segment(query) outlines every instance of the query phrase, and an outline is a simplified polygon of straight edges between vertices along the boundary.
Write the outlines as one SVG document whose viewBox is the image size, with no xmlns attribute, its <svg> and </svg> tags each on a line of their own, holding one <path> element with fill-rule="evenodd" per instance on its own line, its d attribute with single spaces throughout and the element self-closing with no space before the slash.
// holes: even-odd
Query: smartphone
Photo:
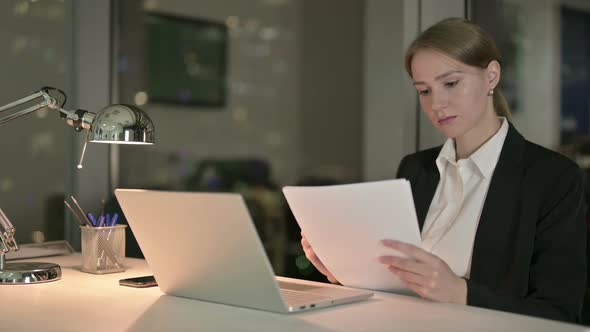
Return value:
<svg viewBox="0 0 590 332">
<path fill-rule="evenodd" d="M 140 288 L 153 287 L 157 286 L 157 283 L 153 275 L 149 275 L 151 276 L 145 276 L 129 278 L 119 280 L 119 284 L 122 286 L 126 286 Z"/>
</svg>

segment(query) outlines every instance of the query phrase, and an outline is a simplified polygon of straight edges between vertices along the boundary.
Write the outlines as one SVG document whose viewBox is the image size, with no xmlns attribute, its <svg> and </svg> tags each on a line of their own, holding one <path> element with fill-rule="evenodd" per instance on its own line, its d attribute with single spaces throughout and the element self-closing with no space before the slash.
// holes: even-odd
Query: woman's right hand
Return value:
<svg viewBox="0 0 590 332">
<path fill-rule="evenodd" d="M 319 271 L 327 277 L 328 281 L 335 284 L 340 283 L 336 279 L 328 270 L 324 265 L 319 259 L 310 245 L 302 231 L 301 236 L 302 236 L 301 243 L 304 251 L 307 258 L 316 268 Z"/>
</svg>

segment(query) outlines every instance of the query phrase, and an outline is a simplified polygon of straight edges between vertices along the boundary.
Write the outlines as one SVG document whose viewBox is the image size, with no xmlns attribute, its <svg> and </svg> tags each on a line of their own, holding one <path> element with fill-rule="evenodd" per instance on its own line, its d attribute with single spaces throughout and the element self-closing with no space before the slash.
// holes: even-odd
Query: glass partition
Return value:
<svg viewBox="0 0 590 332">
<path fill-rule="evenodd" d="M 64 239 L 64 207 L 66 144 L 66 127 L 58 112 L 42 110 L 0 126 L 0 152 L 1 156 L 0 189 L 0 206 L 17 229 L 16 238 L 19 243 L 39 242 Z M 70 18 L 68 18 L 67 2 L 55 0 L 36 1 L 18 0 L 0 1 L 0 20 L 2 24 L 0 31 L 0 44 L 4 50 L 0 54 L 3 83 L 0 92 L 0 105 L 4 105 L 31 94 L 44 86 L 52 86 L 67 90 L 71 83 L 69 53 L 71 46 Z M 13 113 L 6 110 L 0 116 Z"/>
</svg>

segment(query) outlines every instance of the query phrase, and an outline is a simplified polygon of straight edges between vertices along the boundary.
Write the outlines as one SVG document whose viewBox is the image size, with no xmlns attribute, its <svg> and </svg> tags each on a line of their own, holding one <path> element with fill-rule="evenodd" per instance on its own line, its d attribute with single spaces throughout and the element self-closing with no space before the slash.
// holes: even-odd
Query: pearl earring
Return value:
<svg viewBox="0 0 590 332">
<path fill-rule="evenodd" d="M 488 96 L 493 96 L 494 92 L 494 90 L 492 89 L 488 92 Z"/>
</svg>

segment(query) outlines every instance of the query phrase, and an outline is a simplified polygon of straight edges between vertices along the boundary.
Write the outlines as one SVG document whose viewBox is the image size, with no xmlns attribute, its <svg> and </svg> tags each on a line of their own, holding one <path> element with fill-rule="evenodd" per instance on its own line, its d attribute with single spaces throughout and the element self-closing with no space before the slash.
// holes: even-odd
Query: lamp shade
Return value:
<svg viewBox="0 0 590 332">
<path fill-rule="evenodd" d="M 97 143 L 124 144 L 155 144 L 155 134 L 153 122 L 149 116 L 142 110 L 136 106 L 123 104 L 114 104 L 106 107 L 98 111 L 92 122 L 89 135 L 89 141 Z"/>
</svg>

